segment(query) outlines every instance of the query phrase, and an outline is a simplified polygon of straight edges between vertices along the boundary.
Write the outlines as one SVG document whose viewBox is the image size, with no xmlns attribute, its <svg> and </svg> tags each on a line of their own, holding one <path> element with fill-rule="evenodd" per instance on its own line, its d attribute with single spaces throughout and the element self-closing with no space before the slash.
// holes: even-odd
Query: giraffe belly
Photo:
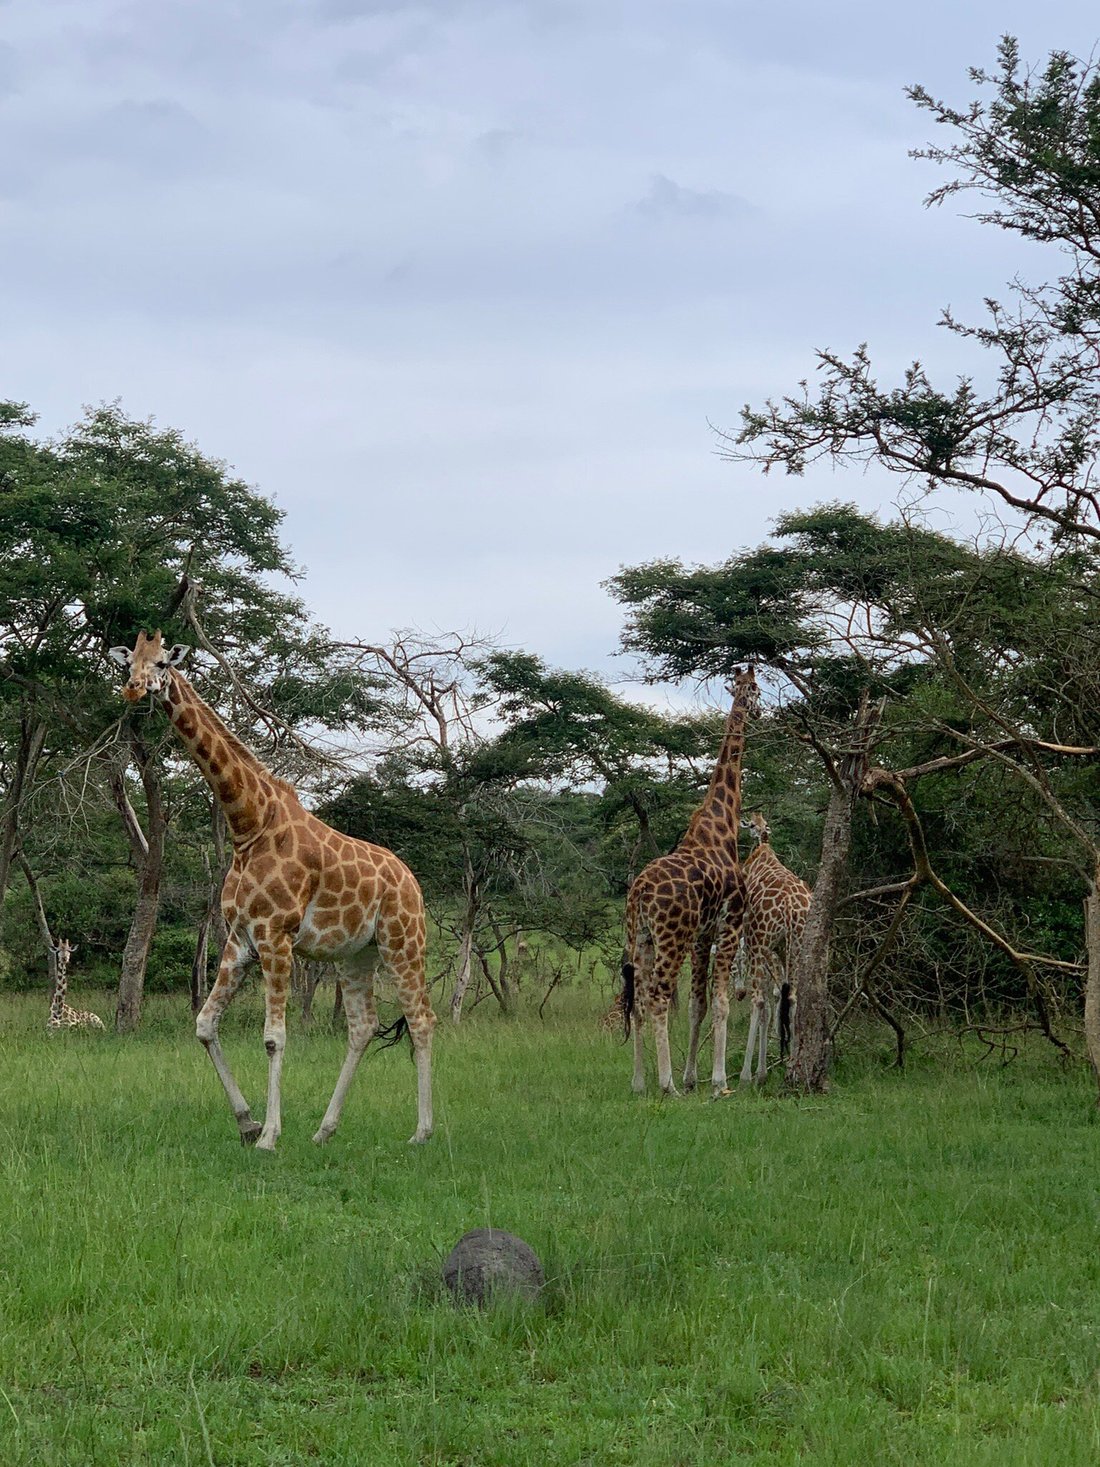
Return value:
<svg viewBox="0 0 1100 1467">
<path fill-rule="evenodd" d="M 320 908 L 315 898 L 306 908 L 294 939 L 293 947 L 296 954 L 310 961 L 331 961 L 352 957 L 374 940 L 377 913 L 357 913 L 354 922 L 348 914 Z"/>
</svg>

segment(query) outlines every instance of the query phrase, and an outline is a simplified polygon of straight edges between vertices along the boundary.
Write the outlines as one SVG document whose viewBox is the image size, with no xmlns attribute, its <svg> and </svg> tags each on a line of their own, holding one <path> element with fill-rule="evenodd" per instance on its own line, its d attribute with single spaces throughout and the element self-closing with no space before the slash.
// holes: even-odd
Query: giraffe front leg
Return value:
<svg viewBox="0 0 1100 1467">
<path fill-rule="evenodd" d="M 764 1003 L 764 984 L 767 980 L 767 972 L 757 948 L 753 946 L 745 951 L 745 976 L 751 998 L 751 1015 L 744 1062 L 740 1076 L 740 1085 L 744 1087 L 752 1083 L 754 1053 L 760 1028 L 761 1010 Z"/>
<path fill-rule="evenodd" d="M 729 987 L 731 972 L 741 944 L 741 921 L 729 919 L 716 946 L 713 969 L 713 1029 L 712 1094 L 715 1098 L 729 1093 L 726 1066 L 727 1045 L 728 1041 Z"/>
<path fill-rule="evenodd" d="M 768 978 L 766 974 L 761 989 L 761 1017 L 758 1034 L 758 1057 L 755 1082 L 758 1086 L 763 1086 L 767 1078 L 767 1046 L 771 1021 L 771 1004 L 768 988 Z"/>
<path fill-rule="evenodd" d="M 223 1055 L 218 1034 L 220 1018 L 240 986 L 248 967 L 254 960 L 254 954 L 244 940 L 231 933 L 224 949 L 218 976 L 196 1020 L 196 1036 L 205 1047 L 222 1083 L 238 1126 L 242 1145 L 252 1145 L 262 1129 L 253 1119 L 249 1107 Z"/>
<path fill-rule="evenodd" d="M 286 1041 L 286 1006 L 292 966 L 292 939 L 287 934 L 257 943 L 265 984 L 265 1011 L 264 1042 L 269 1061 L 267 1104 L 264 1124 L 256 1143 L 257 1150 L 274 1151 L 281 1129 L 281 1074 Z"/>
</svg>

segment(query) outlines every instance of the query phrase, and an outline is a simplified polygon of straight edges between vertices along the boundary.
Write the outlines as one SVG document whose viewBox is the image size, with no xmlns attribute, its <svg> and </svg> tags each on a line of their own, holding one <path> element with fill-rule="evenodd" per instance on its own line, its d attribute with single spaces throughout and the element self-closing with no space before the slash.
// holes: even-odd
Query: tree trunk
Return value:
<svg viewBox="0 0 1100 1467">
<path fill-rule="evenodd" d="M 206 998 L 209 949 L 213 945 L 216 962 L 219 965 L 227 936 L 224 916 L 221 905 L 221 896 L 231 857 L 227 848 L 227 830 L 224 812 L 215 800 L 212 811 L 212 831 L 214 851 L 214 865 L 212 869 L 208 852 L 203 853 L 204 866 L 208 881 L 207 905 L 199 926 L 191 979 L 191 1002 L 193 1012 L 198 1012 Z"/>
<path fill-rule="evenodd" d="M 204 851 L 203 855 L 205 872 L 209 883 L 207 902 L 198 930 L 190 982 L 191 1010 L 197 1014 L 205 1001 L 207 994 L 207 967 L 209 939 L 215 905 L 220 905 L 220 887 L 211 880 L 211 871 L 208 853 Z"/>
<path fill-rule="evenodd" d="M 487 954 L 477 948 L 477 957 L 490 989 L 495 997 L 502 1012 L 507 1016 L 511 1011 L 511 998 L 506 979 L 502 982 L 502 975 L 500 971 L 495 977 L 489 963 Z"/>
<path fill-rule="evenodd" d="M 56 943 L 49 925 L 41 895 L 33 870 L 22 854 L 16 858 L 25 876 L 32 895 L 37 922 L 47 957 L 48 985 L 51 1012 L 56 993 L 58 974 Z"/>
<path fill-rule="evenodd" d="M 215 857 L 215 876 L 211 907 L 211 936 L 216 956 L 219 962 L 227 939 L 226 925 L 221 906 L 221 894 L 232 860 L 232 853 L 228 844 L 227 822 L 223 810 L 215 799 L 212 803 L 212 834 Z"/>
<path fill-rule="evenodd" d="M 1084 1025 L 1087 1048 L 1098 1087 L 1100 1087 L 1100 865 L 1094 870 L 1092 883 L 1085 905 L 1085 930 L 1087 957 L 1087 971 L 1084 1012 Z"/>
<path fill-rule="evenodd" d="M 473 932 L 469 926 L 464 926 L 460 943 L 458 969 L 451 1001 L 451 1016 L 455 1024 L 460 1023 L 463 1001 L 468 988 L 472 972 Z"/>
<path fill-rule="evenodd" d="M 796 999 L 791 1051 L 786 1074 L 787 1086 L 808 1093 L 822 1093 L 828 1089 L 829 1042 L 828 987 L 829 950 L 835 914 L 847 868 L 854 808 L 867 771 L 869 742 L 879 715 L 864 694 L 855 722 L 853 745 L 830 771 L 833 781 L 822 841 L 822 855 L 803 934 L 792 964 L 792 985 Z"/>
<path fill-rule="evenodd" d="M 787 1084 L 808 1093 L 827 1090 L 828 1046 L 828 959 L 834 916 L 847 866 L 855 793 L 847 787 L 837 786 L 833 789 L 826 817 L 821 861 L 802 937 L 793 966 L 793 987 L 797 997 L 794 1019 L 792 1049 L 787 1071 Z"/>
<path fill-rule="evenodd" d="M 47 729 L 46 722 L 24 714 L 20 721 L 20 739 L 11 783 L 6 793 L 0 825 L 0 902 L 2 902 L 9 883 L 11 868 L 17 846 L 21 809 L 24 798 L 33 781 L 35 771 L 44 746 Z"/>
<path fill-rule="evenodd" d="M 458 971 L 451 1001 L 451 1016 L 455 1024 L 460 1023 L 464 998 L 471 978 L 474 941 L 474 931 L 480 903 L 480 895 L 476 876 L 467 856 L 464 869 L 464 883 L 465 909 L 460 944 Z"/>
<path fill-rule="evenodd" d="M 130 929 L 123 953 L 115 1020 L 116 1033 L 128 1033 L 136 1028 L 140 1020 L 147 962 L 157 924 L 163 864 L 166 823 L 157 768 L 152 756 L 136 735 L 131 742 L 133 756 L 141 777 L 147 805 L 147 831 L 144 837 L 146 849 L 144 857 L 138 861 L 139 881 L 138 896 Z M 136 841 L 131 839 L 136 852 L 139 848 Z"/>
<path fill-rule="evenodd" d="M 303 1028 L 311 1028 L 313 1020 L 313 1003 L 317 989 L 327 969 L 327 965 L 320 962 L 301 960 L 295 960 L 294 969 L 296 973 L 302 1003 L 301 1016 Z"/>
</svg>

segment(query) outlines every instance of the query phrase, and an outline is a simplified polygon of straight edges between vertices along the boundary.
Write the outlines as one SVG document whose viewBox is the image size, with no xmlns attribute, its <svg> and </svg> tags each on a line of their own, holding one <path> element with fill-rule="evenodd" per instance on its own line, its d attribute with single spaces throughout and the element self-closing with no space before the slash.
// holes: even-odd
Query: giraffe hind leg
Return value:
<svg viewBox="0 0 1100 1467">
<path fill-rule="evenodd" d="M 653 967 L 653 975 L 647 1002 L 654 1034 L 657 1058 L 659 1091 L 665 1096 L 678 1096 L 672 1075 L 668 1021 L 670 1008 L 674 1001 L 679 973 L 684 961 L 686 944 L 679 942 L 658 947 Z"/>
<path fill-rule="evenodd" d="M 739 919 L 728 921 L 717 945 L 714 958 L 712 981 L 713 993 L 713 1029 L 712 1096 L 716 1098 L 728 1093 L 726 1070 L 726 1058 L 729 1006 L 729 980 L 734 961 L 740 949 L 742 924 Z"/>
<path fill-rule="evenodd" d="M 345 965 L 341 975 L 348 1032 L 348 1049 L 331 1099 L 319 1128 L 312 1138 L 317 1145 L 324 1144 L 336 1130 L 346 1098 L 362 1056 L 379 1028 L 375 1005 L 373 983 L 374 964 L 373 956 L 357 963 Z"/>
<path fill-rule="evenodd" d="M 697 1075 L 698 1051 L 702 1024 L 707 1012 L 710 957 L 711 949 L 711 933 L 699 935 L 692 949 L 692 977 L 689 1013 L 689 1036 L 688 1049 L 683 1078 L 684 1092 L 689 1093 L 696 1087 Z"/>
<path fill-rule="evenodd" d="M 652 939 L 646 932 L 634 948 L 634 962 L 623 961 L 624 987 L 624 1020 L 630 1027 L 633 1039 L 633 1059 L 632 1092 L 644 1095 L 646 1088 L 644 1030 L 648 999 L 654 964 L 654 948 Z"/>
</svg>

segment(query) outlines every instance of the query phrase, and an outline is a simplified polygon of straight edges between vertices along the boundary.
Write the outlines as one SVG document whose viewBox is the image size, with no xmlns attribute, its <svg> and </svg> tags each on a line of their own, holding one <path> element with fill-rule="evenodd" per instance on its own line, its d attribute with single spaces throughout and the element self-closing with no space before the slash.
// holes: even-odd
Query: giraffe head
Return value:
<svg viewBox="0 0 1100 1467">
<path fill-rule="evenodd" d="M 750 832 L 758 843 L 763 844 L 768 841 L 770 834 L 770 828 L 762 812 L 756 811 L 740 821 L 742 828 Z"/>
<path fill-rule="evenodd" d="M 72 955 L 77 949 L 77 944 L 71 944 L 67 939 L 62 938 L 56 943 L 54 950 L 59 971 L 64 972 L 68 968 Z"/>
<path fill-rule="evenodd" d="M 735 668 L 733 677 L 726 685 L 727 692 L 732 695 L 735 701 L 743 704 L 748 715 L 755 714 L 759 705 L 760 696 L 754 666 L 750 664 L 744 668 Z"/>
<path fill-rule="evenodd" d="M 129 677 L 122 690 L 122 695 L 128 702 L 139 702 L 146 694 L 163 695 L 167 686 L 169 668 L 180 664 L 189 651 L 189 647 L 178 644 L 169 649 L 163 648 L 162 633 L 158 630 L 150 636 L 144 630 L 139 633 L 133 650 L 123 646 L 112 647 L 109 652 L 110 658 L 129 670 Z"/>
</svg>

